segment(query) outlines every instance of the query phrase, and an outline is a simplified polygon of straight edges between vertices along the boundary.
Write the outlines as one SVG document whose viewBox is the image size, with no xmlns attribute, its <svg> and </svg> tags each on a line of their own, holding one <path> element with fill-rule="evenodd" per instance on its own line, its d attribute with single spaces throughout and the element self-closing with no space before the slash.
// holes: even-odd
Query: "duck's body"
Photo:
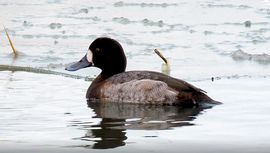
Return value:
<svg viewBox="0 0 270 153">
<path fill-rule="evenodd" d="M 73 71 L 84 67 L 93 66 L 93 65 L 102 69 L 101 73 L 92 83 L 87 91 L 86 98 L 91 101 L 115 102 L 128 103 L 153 104 L 159 104 L 187 106 L 197 106 L 203 103 L 217 104 L 218 103 L 206 95 L 204 91 L 182 80 L 174 78 L 158 72 L 146 71 L 131 71 L 125 72 L 126 64 L 126 59 L 122 48 L 120 44 L 114 40 L 109 38 L 97 38 L 90 46 L 86 56 L 83 59 L 67 68 L 67 70 Z"/>
<path fill-rule="evenodd" d="M 206 95 L 204 91 L 186 82 L 169 76 L 161 73 L 148 71 L 129 71 L 127 72 L 119 73 L 112 76 L 106 79 L 104 79 L 102 75 L 99 75 L 92 83 L 87 92 L 86 96 L 88 100 L 94 101 L 98 100 L 108 102 L 123 102 L 130 103 L 153 104 L 162 104 L 175 105 L 188 106 L 197 105 L 201 102 L 214 101 Z"/>
</svg>

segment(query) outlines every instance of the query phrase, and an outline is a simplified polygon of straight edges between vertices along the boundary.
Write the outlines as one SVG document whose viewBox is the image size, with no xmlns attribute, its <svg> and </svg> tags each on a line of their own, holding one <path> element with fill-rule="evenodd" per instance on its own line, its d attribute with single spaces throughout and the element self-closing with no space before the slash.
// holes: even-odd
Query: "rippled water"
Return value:
<svg viewBox="0 0 270 153">
<path fill-rule="evenodd" d="M 267 152 L 270 148 L 269 118 L 270 64 L 270 0 L 254 0 L 246 1 L 234 0 L 222 1 L 218 0 L 168 1 L 161 0 L 155 1 L 121 1 L 117 0 L 103 1 L 42 0 L 38 1 L 2 0 L 0 4 L 0 22 L 7 27 L 19 55 L 15 59 L 2 27 L 0 30 L 0 152 L 34 152 L 38 151 L 51 152 L 161 152 L 167 151 L 172 152 Z M 156 47 L 169 59 L 171 66 L 171 75 L 185 80 L 207 91 L 209 96 L 225 104 L 207 109 L 183 109 L 175 107 L 111 104 L 86 104 L 85 93 L 91 81 L 79 78 L 96 76 L 100 71 L 94 68 L 82 70 L 71 74 L 63 70 L 66 65 L 79 59 L 84 55 L 90 43 L 96 38 L 101 36 L 107 36 L 117 39 L 124 47 L 128 60 L 128 70 L 150 70 L 161 71 L 161 61 L 153 51 Z"/>
</svg>

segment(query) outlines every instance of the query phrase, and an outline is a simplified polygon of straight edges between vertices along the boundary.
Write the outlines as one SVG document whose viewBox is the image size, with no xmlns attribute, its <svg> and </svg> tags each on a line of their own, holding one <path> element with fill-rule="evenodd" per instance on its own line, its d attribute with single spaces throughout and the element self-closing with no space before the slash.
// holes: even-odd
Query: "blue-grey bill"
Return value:
<svg viewBox="0 0 270 153">
<path fill-rule="evenodd" d="M 92 66 L 92 63 L 87 60 L 86 55 L 81 59 L 81 60 L 77 62 L 72 64 L 65 68 L 65 70 L 70 71 L 74 71 L 84 68 Z"/>
</svg>

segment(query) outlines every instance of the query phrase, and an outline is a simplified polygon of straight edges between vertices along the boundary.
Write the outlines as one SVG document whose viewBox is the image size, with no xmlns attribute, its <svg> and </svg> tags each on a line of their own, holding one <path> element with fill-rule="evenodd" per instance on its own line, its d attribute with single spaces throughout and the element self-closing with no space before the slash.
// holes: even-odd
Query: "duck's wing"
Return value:
<svg viewBox="0 0 270 153">
<path fill-rule="evenodd" d="M 144 79 L 136 80 L 138 79 L 134 79 L 129 81 L 123 82 L 119 82 L 115 83 L 108 80 L 103 85 L 103 87 L 100 93 L 101 100 L 115 102 L 141 103 L 156 104 L 173 104 L 177 99 L 178 95 L 178 91 L 174 90 L 168 86 L 165 82 L 154 80 L 148 79 Z"/>
<path fill-rule="evenodd" d="M 146 71 L 130 71 L 122 73 L 112 76 L 109 80 L 114 83 L 120 83 L 127 82 L 133 80 L 139 80 L 146 79 L 160 81 L 165 83 L 171 88 L 177 91 L 182 92 L 189 92 L 206 93 L 205 91 L 192 85 L 193 84 L 188 83 L 185 81 L 171 77 L 167 75 L 158 72 Z"/>
<path fill-rule="evenodd" d="M 164 74 L 156 72 L 148 72 L 152 78 L 152 79 L 157 80 L 159 80 L 167 84 L 169 88 L 171 88 L 176 91 L 178 91 L 177 100 L 178 101 L 174 104 L 185 106 L 203 105 L 206 104 L 206 103 L 211 105 L 211 104 L 215 105 L 216 104 L 222 104 L 219 102 L 214 100 L 207 95 L 205 91 L 199 88 L 198 88 L 191 84 L 179 79 L 174 78 Z"/>
<path fill-rule="evenodd" d="M 173 104 L 187 106 L 192 106 L 204 102 L 214 103 L 215 104 L 220 103 L 213 100 L 208 96 L 204 93 L 207 93 L 201 89 L 194 86 L 182 80 L 174 78 L 164 74 L 156 72 L 146 71 L 130 71 L 122 73 L 113 76 L 106 80 L 108 81 L 112 84 L 123 84 L 117 87 L 123 89 L 129 93 L 139 94 L 139 96 L 141 91 L 144 96 L 154 94 L 152 93 L 161 95 L 165 93 L 163 97 L 167 97 L 171 98 L 173 102 L 168 104 Z M 152 89 L 158 89 L 157 92 L 152 92 L 145 90 L 146 85 L 147 86 Z M 129 88 L 134 85 L 138 83 L 138 87 L 134 88 Z M 166 87 L 164 90 L 160 90 L 162 86 Z M 121 92 L 123 91 L 119 90 L 115 91 Z M 136 82 L 132 81 L 136 80 Z"/>
<path fill-rule="evenodd" d="M 205 93 L 207 92 L 185 81 L 175 78 L 168 76 L 164 74 L 158 74 L 157 72 L 158 78 L 158 80 L 162 80 L 168 84 L 168 86 L 178 91 L 189 92 L 201 93 Z M 154 73 L 156 73 L 155 71 Z"/>
</svg>

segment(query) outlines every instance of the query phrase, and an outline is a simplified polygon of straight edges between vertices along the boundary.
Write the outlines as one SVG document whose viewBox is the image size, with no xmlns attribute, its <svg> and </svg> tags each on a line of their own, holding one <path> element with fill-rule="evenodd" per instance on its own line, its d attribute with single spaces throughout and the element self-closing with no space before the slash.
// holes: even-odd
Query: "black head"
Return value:
<svg viewBox="0 0 270 153">
<path fill-rule="evenodd" d="M 79 69 L 88 67 L 93 66 L 97 67 L 101 69 L 103 74 L 110 75 L 110 76 L 119 73 L 124 72 L 126 67 L 126 59 L 122 46 L 115 40 L 110 38 L 104 37 L 100 37 L 102 38 L 98 38 L 92 42 L 87 53 L 80 61 L 73 64 L 66 68 L 66 70 L 70 71 L 74 71 L 79 70 Z"/>
</svg>

